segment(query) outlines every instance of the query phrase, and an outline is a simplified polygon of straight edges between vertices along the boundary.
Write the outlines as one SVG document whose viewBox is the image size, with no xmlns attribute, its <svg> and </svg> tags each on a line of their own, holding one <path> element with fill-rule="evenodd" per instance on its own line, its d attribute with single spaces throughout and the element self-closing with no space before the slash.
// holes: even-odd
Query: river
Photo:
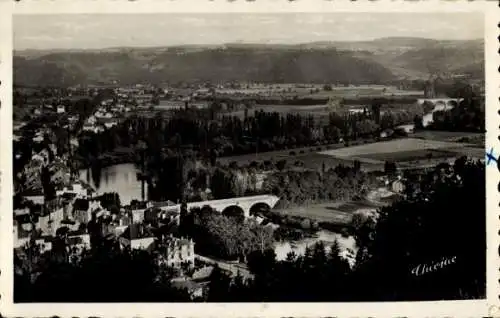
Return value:
<svg viewBox="0 0 500 318">
<path fill-rule="evenodd" d="M 84 180 L 97 190 L 97 194 L 101 194 L 107 192 L 117 192 L 120 196 L 121 203 L 124 205 L 128 204 L 132 199 L 141 200 L 141 183 L 137 178 L 137 173 L 139 170 L 131 162 L 126 164 L 120 164 L 107 167 L 101 170 L 100 184 L 96 185 L 93 179 L 91 170 L 84 169 L 80 170 L 80 179 Z M 145 194 L 147 198 L 147 187 L 146 185 Z"/>
</svg>

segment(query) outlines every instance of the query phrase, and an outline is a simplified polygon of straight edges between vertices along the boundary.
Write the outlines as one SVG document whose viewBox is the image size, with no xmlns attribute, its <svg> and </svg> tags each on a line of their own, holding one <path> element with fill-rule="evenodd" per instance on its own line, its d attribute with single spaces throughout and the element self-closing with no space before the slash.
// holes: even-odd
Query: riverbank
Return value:
<svg viewBox="0 0 500 318">
<path fill-rule="evenodd" d="M 115 165 L 126 164 L 135 164 L 137 156 L 136 157 L 135 150 L 131 147 L 117 147 L 114 151 L 105 153 L 98 157 L 99 164 L 101 168 L 107 168 Z M 76 163 L 79 170 L 91 168 L 91 164 L 87 159 L 77 155 L 76 154 L 75 159 Z"/>
</svg>

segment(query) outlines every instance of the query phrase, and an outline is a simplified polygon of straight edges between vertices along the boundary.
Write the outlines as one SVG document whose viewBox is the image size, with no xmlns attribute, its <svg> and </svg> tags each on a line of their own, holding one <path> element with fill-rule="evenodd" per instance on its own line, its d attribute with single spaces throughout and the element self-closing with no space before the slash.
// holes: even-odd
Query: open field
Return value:
<svg viewBox="0 0 500 318">
<path fill-rule="evenodd" d="M 425 149 L 421 150 L 416 150 L 396 152 L 384 153 L 376 153 L 366 154 L 361 157 L 371 159 L 384 161 L 393 161 L 398 162 L 403 161 L 422 160 L 432 158 L 448 158 L 455 155 L 455 153 L 446 151 L 430 149 L 428 150 Z"/>
<path fill-rule="evenodd" d="M 466 156 L 476 158 L 484 158 L 486 153 L 484 148 L 472 147 L 460 147 L 462 148 L 457 148 L 447 149 L 447 151 L 454 153 L 457 155 L 462 156 Z"/>
<path fill-rule="evenodd" d="M 427 140 L 412 138 L 406 138 L 402 139 L 398 139 L 356 146 L 339 149 L 323 151 L 321 154 L 329 155 L 337 157 L 346 157 L 361 156 L 382 153 L 396 153 L 420 150 L 445 149 L 448 148 L 456 148 L 468 146 L 468 144 L 457 143 L 453 142 L 447 142 L 432 140 Z"/>
<path fill-rule="evenodd" d="M 240 88 L 230 88 L 216 89 L 216 93 L 220 95 L 242 95 L 268 97 L 280 97 L 287 96 L 291 97 L 295 96 L 299 97 L 318 98 L 343 97 L 372 96 L 412 96 L 423 95 L 423 91 L 419 91 L 401 90 L 394 86 L 380 85 L 353 85 L 347 86 L 341 85 L 339 86 L 331 85 L 331 90 L 324 90 L 324 84 L 263 84 L 261 85 L 252 85 L 248 87 Z"/>
<path fill-rule="evenodd" d="M 377 198 L 373 201 L 367 199 L 359 201 L 343 201 L 319 203 L 301 207 L 296 207 L 274 210 L 274 212 L 284 215 L 309 218 L 319 222 L 326 222 L 338 225 L 349 225 L 355 212 L 360 211 L 375 210 L 394 201 L 395 197 L 391 195 L 385 198 L 378 197 L 377 191 L 373 191 L 371 197 Z"/>
<path fill-rule="evenodd" d="M 323 151 L 319 152 L 318 155 L 330 156 L 338 160 L 344 160 L 344 162 L 359 160 L 363 170 L 371 171 L 376 170 L 383 170 L 385 161 L 391 161 L 396 162 L 398 167 L 402 169 L 427 168 L 438 164 L 442 162 L 453 162 L 457 157 L 465 156 L 476 159 L 482 159 L 484 156 L 484 149 L 473 145 L 462 143 L 409 138 L 387 141 Z"/>
<path fill-rule="evenodd" d="M 433 165 L 465 155 L 474 158 L 484 158 L 484 148 L 464 143 L 448 142 L 410 138 L 404 138 L 388 141 L 372 143 L 369 139 L 365 145 L 363 140 L 356 141 L 357 145 L 345 147 L 344 143 L 306 147 L 275 151 L 226 157 L 221 157 L 216 160 L 225 165 L 235 162 L 240 166 L 249 164 L 253 162 L 262 163 L 266 161 L 276 162 L 280 160 L 286 160 L 290 166 L 299 161 L 303 167 L 311 169 L 319 169 L 324 163 L 326 169 L 333 168 L 340 164 L 348 166 L 353 166 L 355 160 L 361 161 L 361 170 L 366 171 L 383 171 L 385 161 L 395 161 L 399 167 L 404 169 L 415 168 Z"/>
<path fill-rule="evenodd" d="M 344 148 L 345 144 L 339 143 L 340 144 L 335 144 L 296 148 L 276 151 L 226 157 L 221 157 L 216 160 L 225 165 L 235 162 L 240 166 L 249 164 L 254 161 L 260 163 L 267 161 L 273 161 L 286 160 L 291 166 L 297 161 L 303 162 L 305 168 L 316 169 L 321 168 L 324 162 L 326 169 L 333 168 L 340 164 L 351 166 L 353 165 L 355 158 L 339 158 L 332 156 L 322 154 L 321 151 L 327 149 L 335 149 Z M 366 171 L 383 170 L 383 162 L 377 162 L 374 164 L 364 164 L 360 167 Z M 364 143 L 360 139 L 359 144 Z"/>
<path fill-rule="evenodd" d="M 349 166 L 353 166 L 356 158 L 341 158 L 324 155 L 320 153 L 316 152 L 312 153 L 296 156 L 291 163 L 296 161 L 300 161 L 304 163 L 304 168 L 315 169 L 321 168 L 324 162 L 326 169 L 334 168 L 339 165 Z M 384 166 L 384 162 L 362 162 L 361 169 L 365 171 L 372 171 L 383 170 Z"/>
<path fill-rule="evenodd" d="M 463 140 L 469 139 L 469 141 L 464 141 L 476 144 L 478 143 L 473 141 L 477 140 L 480 141 L 484 144 L 485 135 L 484 133 L 462 132 L 437 131 L 425 130 L 427 131 L 417 131 L 412 137 L 431 140 L 442 141 L 448 141 L 450 142 L 455 141 L 460 142 L 462 138 Z"/>
<path fill-rule="evenodd" d="M 341 224 L 346 225 L 350 223 L 352 218 L 352 212 L 343 212 L 335 208 L 339 206 L 344 203 L 322 203 L 320 204 L 316 204 L 303 207 L 289 208 L 281 210 L 277 210 L 276 212 L 283 215 L 309 218 L 319 222 L 327 222 L 335 224 Z"/>
</svg>

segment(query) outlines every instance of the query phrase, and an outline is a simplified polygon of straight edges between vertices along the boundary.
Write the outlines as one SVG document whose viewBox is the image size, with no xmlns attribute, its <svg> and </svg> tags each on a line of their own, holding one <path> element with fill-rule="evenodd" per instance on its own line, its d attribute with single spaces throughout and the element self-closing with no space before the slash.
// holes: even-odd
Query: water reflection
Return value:
<svg viewBox="0 0 500 318">
<path fill-rule="evenodd" d="M 98 171 L 96 171 L 97 176 L 93 174 L 95 169 L 86 169 L 80 171 L 80 178 L 90 183 L 97 191 L 99 195 L 106 192 L 115 192 L 119 193 L 121 202 L 124 204 L 128 204 L 132 199 L 141 200 L 141 182 L 137 180 L 137 174 L 138 170 L 134 164 L 120 164 L 100 169 L 100 177 Z M 145 193 L 147 198 L 147 187 Z M 99 179 L 95 178 L 99 175 Z"/>
</svg>

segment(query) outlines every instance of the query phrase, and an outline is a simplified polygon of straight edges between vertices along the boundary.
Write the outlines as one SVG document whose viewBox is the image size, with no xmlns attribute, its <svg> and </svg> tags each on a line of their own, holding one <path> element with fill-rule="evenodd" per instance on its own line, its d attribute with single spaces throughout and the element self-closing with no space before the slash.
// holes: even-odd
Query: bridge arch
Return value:
<svg viewBox="0 0 500 318">
<path fill-rule="evenodd" d="M 222 214 L 223 215 L 229 217 L 234 217 L 243 220 L 245 219 L 245 213 L 243 209 L 240 206 L 236 205 L 230 205 L 223 209 Z"/>
<path fill-rule="evenodd" d="M 257 202 L 251 206 L 249 210 L 249 214 L 250 216 L 257 215 L 265 215 L 270 212 L 271 208 L 272 207 L 268 204 L 264 202 Z"/>
</svg>

